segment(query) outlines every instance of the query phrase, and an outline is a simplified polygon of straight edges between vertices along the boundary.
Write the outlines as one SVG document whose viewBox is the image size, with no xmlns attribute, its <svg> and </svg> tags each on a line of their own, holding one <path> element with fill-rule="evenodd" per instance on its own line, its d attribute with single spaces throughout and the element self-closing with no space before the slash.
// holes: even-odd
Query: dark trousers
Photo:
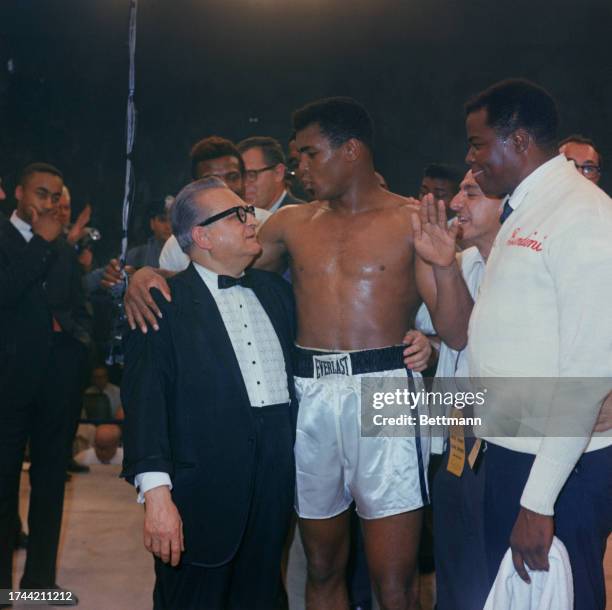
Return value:
<svg viewBox="0 0 612 610">
<path fill-rule="evenodd" d="M 487 573 L 487 567 L 484 540 L 484 495 L 485 479 L 484 464 L 480 465 L 476 472 L 472 470 L 466 460 L 461 478 L 447 471 L 449 452 L 447 447 L 440 467 L 435 475 L 433 487 L 434 551 L 436 575 L 436 586 L 437 610 L 482 610 L 490 588 Z M 465 438 L 467 455 L 474 443 L 474 438 Z"/>
<path fill-rule="evenodd" d="M 20 389 L 10 390 L 8 399 L 3 395 L 0 410 L 0 445 L 2 452 L 0 463 L 0 588 L 12 588 L 12 556 L 15 540 L 15 521 L 17 517 L 20 476 L 26 443 L 29 441 L 31 466 L 29 472 L 31 489 L 28 519 L 29 538 L 26 564 L 22 584 L 32 588 L 51 587 L 55 582 L 55 568 L 63 505 L 66 465 L 69 456 L 71 437 L 74 426 L 74 393 L 78 387 L 77 368 L 73 364 L 82 354 L 82 344 L 60 332 L 54 338 L 47 367 L 36 390 L 34 400 L 23 401 L 19 399 Z"/>
<path fill-rule="evenodd" d="M 227 564 L 213 568 L 181 563 L 176 569 L 155 559 L 156 580 L 153 597 L 155 610 L 269 610 L 275 607 L 278 590 L 282 551 L 287 534 L 293 507 L 295 481 L 293 451 L 293 436 L 288 405 L 253 408 L 257 430 L 256 468 L 250 510 L 244 535 L 236 554 Z"/>
<path fill-rule="evenodd" d="M 612 446 L 604 449 L 583 454 L 558 497 L 555 507 L 555 534 L 567 548 L 572 569 L 575 599 L 574 610 L 604 610 L 606 605 L 603 561 L 607 539 L 612 529 Z M 520 498 L 535 456 L 508 450 L 489 443 L 484 462 L 486 470 L 485 501 L 485 539 L 489 569 L 489 579 L 492 584 L 503 556 L 509 546 L 509 538 L 518 514 Z"/>
</svg>

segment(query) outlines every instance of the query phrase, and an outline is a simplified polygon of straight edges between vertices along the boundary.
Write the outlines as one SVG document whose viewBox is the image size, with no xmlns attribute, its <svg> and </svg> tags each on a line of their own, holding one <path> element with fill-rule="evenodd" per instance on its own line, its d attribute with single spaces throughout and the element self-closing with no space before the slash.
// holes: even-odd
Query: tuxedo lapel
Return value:
<svg viewBox="0 0 612 610">
<path fill-rule="evenodd" d="M 250 400 L 230 338 L 216 303 L 210 292 L 191 262 L 185 273 L 185 279 L 191 287 L 196 316 L 200 321 L 200 325 L 193 331 L 197 334 L 196 339 L 205 351 L 213 353 L 215 361 L 224 363 L 224 369 L 230 379 L 230 383 L 236 384 L 244 398 L 244 404 L 250 404 Z M 202 332 L 203 328 L 207 328 L 207 332 Z"/>
</svg>

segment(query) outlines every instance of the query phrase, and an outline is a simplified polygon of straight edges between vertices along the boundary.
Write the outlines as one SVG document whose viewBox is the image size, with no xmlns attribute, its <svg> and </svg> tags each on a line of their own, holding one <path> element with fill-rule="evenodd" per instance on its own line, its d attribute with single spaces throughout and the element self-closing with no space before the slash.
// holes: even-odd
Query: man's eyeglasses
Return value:
<svg viewBox="0 0 612 610">
<path fill-rule="evenodd" d="M 252 182 L 256 181 L 261 173 L 274 169 L 278 164 L 274 164 L 258 169 L 248 170 L 244 173 L 247 181 Z"/>
<path fill-rule="evenodd" d="M 599 175 L 601 170 L 599 166 L 591 164 L 580 164 L 574 161 L 575 166 L 579 172 L 580 172 L 586 177 L 591 177 Z"/>
<path fill-rule="evenodd" d="M 211 173 L 205 174 L 198 176 L 198 179 L 213 177 L 221 178 L 226 184 L 233 183 L 238 183 L 242 178 L 242 174 L 237 171 L 230 171 L 224 174 L 218 173 Z"/>
<path fill-rule="evenodd" d="M 248 205 L 244 206 L 236 206 L 214 215 L 202 222 L 195 225 L 204 227 L 224 218 L 235 214 L 239 221 L 243 224 L 247 222 L 247 215 L 250 214 L 255 216 L 255 207 L 252 205 Z"/>
</svg>

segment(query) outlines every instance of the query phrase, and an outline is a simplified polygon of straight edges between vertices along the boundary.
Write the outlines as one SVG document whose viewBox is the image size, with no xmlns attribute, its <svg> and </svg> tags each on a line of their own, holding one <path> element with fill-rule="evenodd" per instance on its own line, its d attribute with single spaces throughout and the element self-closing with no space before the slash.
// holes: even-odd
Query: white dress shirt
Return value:
<svg viewBox="0 0 612 610">
<path fill-rule="evenodd" d="M 117 386 L 109 382 L 101 392 L 96 386 L 91 386 L 86 389 L 84 394 L 91 395 L 96 395 L 101 393 L 107 396 L 109 400 L 111 408 L 111 413 L 112 417 L 116 417 L 117 413 L 121 406 L 120 388 Z"/>
<path fill-rule="evenodd" d="M 28 243 L 32 239 L 33 235 L 32 229 L 30 225 L 19 217 L 16 210 L 14 210 L 10 218 L 10 221 L 20 233 L 23 237 Z"/>
<path fill-rule="evenodd" d="M 476 246 L 467 248 L 456 256 L 464 279 L 472 299 L 476 300 L 485 268 L 485 261 Z M 465 349 L 458 351 L 451 348 L 445 343 L 441 341 L 438 363 L 435 376 L 437 378 L 469 377 L 468 363 Z M 439 455 L 444 452 L 447 429 L 438 429 L 432 436 L 431 452 Z M 425 314 L 430 315 L 424 304 L 425 312 L 421 312 L 421 322 L 425 321 Z M 434 379 L 434 391 L 438 387 Z M 433 333 L 428 334 L 436 334 L 432 324 Z"/>
<path fill-rule="evenodd" d="M 277 211 L 280 207 L 282 202 L 287 194 L 287 190 L 285 189 L 284 189 L 280 196 L 277 199 L 267 211 L 271 214 L 272 214 Z"/>
<path fill-rule="evenodd" d="M 290 401 L 284 357 L 279 339 L 265 310 L 251 289 L 239 285 L 223 289 L 218 289 L 218 274 L 194 262 L 194 266 L 215 300 L 235 353 L 246 388 L 251 406 L 255 408 L 274 404 L 289 403 Z M 144 502 L 144 493 L 163 484 L 172 487 L 169 474 L 161 472 L 140 473 L 135 478 L 135 485 L 139 489 L 138 502 Z"/>
</svg>

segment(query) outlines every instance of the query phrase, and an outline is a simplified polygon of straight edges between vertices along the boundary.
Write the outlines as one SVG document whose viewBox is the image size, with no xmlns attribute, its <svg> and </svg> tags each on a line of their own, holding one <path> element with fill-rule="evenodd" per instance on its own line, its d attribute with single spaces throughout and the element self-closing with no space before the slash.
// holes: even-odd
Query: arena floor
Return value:
<svg viewBox="0 0 612 610">
<path fill-rule="evenodd" d="M 153 581 L 152 559 L 142 546 L 142 508 L 136 504 L 133 488 L 118 478 L 119 466 L 94 466 L 89 474 L 74 475 L 67 485 L 57 581 L 62 587 L 75 591 L 80 600 L 79 608 L 83 610 L 149 610 L 151 606 L 151 593 Z M 297 537 L 292 549 L 288 578 L 291 610 L 304 610 L 305 559 Z M 422 582 L 422 598 L 423 610 L 431 610 L 433 602 L 433 580 L 430 576 Z M 612 537 L 606 559 L 608 594 L 608 610 L 612 610 Z M 20 511 L 25 524 L 26 520 L 29 483 L 25 472 L 22 479 Z M 15 557 L 15 586 L 22 571 L 25 552 L 20 550 Z M 18 608 L 41 608 L 49 606 L 31 606 L 18 604 Z"/>
</svg>

